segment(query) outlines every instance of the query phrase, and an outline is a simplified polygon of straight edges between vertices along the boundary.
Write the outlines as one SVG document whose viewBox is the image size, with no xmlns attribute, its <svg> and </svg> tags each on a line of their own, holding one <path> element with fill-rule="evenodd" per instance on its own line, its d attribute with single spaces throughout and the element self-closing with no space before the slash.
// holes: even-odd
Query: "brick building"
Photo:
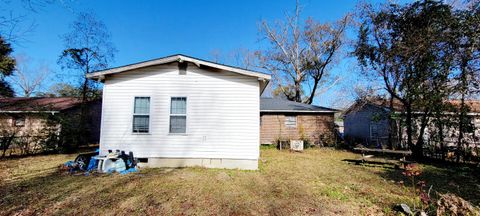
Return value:
<svg viewBox="0 0 480 216">
<path fill-rule="evenodd" d="M 261 98 L 260 113 L 260 121 L 261 127 L 260 132 L 261 144 L 273 144 L 277 141 L 302 140 L 308 141 L 312 144 L 319 145 L 323 145 L 332 144 L 334 137 L 334 115 L 337 110 L 329 108 L 295 102 L 282 99 L 272 98 Z"/>
<path fill-rule="evenodd" d="M 53 125 L 47 124 L 47 120 L 59 115 L 71 118 L 76 115 L 79 115 L 81 111 L 81 99 L 70 97 L 17 97 L 13 98 L 0 98 L 0 132 L 14 133 L 16 137 L 35 136 L 38 132 L 47 127 L 57 128 L 60 132 L 61 128 L 60 122 Z M 99 142 L 100 132 L 101 108 L 102 104 L 102 100 L 95 100 L 86 104 L 88 113 L 87 126 L 89 133 L 88 142 L 93 144 Z M 0 139 L 1 137 L 3 133 L 0 133 Z"/>
</svg>

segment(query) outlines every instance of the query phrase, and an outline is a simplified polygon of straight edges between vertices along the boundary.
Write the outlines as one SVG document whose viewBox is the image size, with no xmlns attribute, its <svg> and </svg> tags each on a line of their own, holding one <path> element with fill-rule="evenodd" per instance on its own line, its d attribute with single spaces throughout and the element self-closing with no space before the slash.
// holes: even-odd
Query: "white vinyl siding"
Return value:
<svg viewBox="0 0 480 216">
<path fill-rule="evenodd" d="M 186 75 L 179 75 L 178 64 L 173 64 L 145 68 L 140 70 L 131 71 L 110 76 L 105 80 L 103 95 L 102 129 L 101 133 L 100 148 L 101 153 L 105 153 L 109 149 L 119 149 L 133 152 L 136 157 L 194 158 L 259 159 L 259 107 L 260 91 L 258 78 L 246 76 L 224 71 L 211 71 L 189 64 Z M 133 98 L 139 96 L 150 96 L 150 123 L 148 136 L 139 136 L 131 131 L 133 107 L 132 102 Z M 170 120 L 171 106 L 170 102 L 172 97 L 186 97 L 186 133 L 175 135 L 170 134 Z"/>
</svg>

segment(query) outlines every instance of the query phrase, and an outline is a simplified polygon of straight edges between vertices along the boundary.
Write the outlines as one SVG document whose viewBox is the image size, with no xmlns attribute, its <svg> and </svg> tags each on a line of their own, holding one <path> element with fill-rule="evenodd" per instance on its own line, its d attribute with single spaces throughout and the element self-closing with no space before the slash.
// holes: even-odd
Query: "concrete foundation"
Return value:
<svg viewBox="0 0 480 216">
<path fill-rule="evenodd" d="M 148 158 L 148 162 L 144 163 L 137 164 L 141 167 L 168 167 L 172 168 L 183 167 L 192 167 L 197 166 L 209 168 L 220 168 L 231 169 L 254 170 L 258 170 L 258 160 L 246 159 L 222 159 L 188 158 Z"/>
</svg>

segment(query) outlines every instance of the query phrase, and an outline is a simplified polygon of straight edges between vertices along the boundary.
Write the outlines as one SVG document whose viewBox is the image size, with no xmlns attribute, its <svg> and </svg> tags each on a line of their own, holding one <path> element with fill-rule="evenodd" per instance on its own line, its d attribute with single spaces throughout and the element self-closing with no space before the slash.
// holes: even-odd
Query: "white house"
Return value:
<svg viewBox="0 0 480 216">
<path fill-rule="evenodd" d="M 168 167 L 199 166 L 219 168 L 257 169 L 259 154 L 259 112 L 260 96 L 270 79 L 270 75 L 211 62 L 183 55 L 170 56 L 87 74 L 87 78 L 104 81 L 100 145 L 100 154 L 106 154 L 109 149 L 131 151 L 141 160 L 141 165 L 153 167 Z"/>
</svg>

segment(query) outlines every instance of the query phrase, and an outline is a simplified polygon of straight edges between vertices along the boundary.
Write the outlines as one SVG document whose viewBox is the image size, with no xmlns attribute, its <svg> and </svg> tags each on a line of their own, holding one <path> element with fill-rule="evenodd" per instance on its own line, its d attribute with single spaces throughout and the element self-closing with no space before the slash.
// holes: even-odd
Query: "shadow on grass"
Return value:
<svg viewBox="0 0 480 216">
<path fill-rule="evenodd" d="M 58 151 L 43 151 L 45 152 L 27 153 L 29 154 L 9 153 L 5 154 L 3 157 L 0 151 L 0 161 L 17 160 L 17 159 L 28 158 L 34 156 L 39 156 L 56 155 L 63 154 Z M 87 146 L 82 146 L 70 153 L 64 153 L 67 154 L 75 154 L 90 153 L 95 152 L 95 150 L 99 148 L 99 145 L 89 145 Z"/>
<path fill-rule="evenodd" d="M 77 209 L 77 213 L 93 211 L 96 209 L 115 209 L 124 200 L 130 197 L 135 192 L 142 191 L 145 197 L 147 197 L 153 191 L 143 191 L 141 190 L 142 183 L 147 183 L 160 175 L 165 176 L 170 175 L 177 171 L 157 171 L 144 173 L 142 172 L 121 176 L 117 174 L 112 175 L 102 174 L 97 174 L 88 176 L 82 175 L 72 175 L 63 173 L 63 171 L 55 171 L 42 176 L 38 176 L 26 179 L 8 182 L 0 182 L 0 215 L 5 215 L 20 214 L 20 215 L 60 213 L 65 210 Z M 140 185 L 139 187 L 128 190 L 124 189 L 131 184 Z"/>
<path fill-rule="evenodd" d="M 426 191 L 431 185 L 433 191 L 432 196 L 437 196 L 436 192 L 444 194 L 447 193 L 451 193 L 463 198 L 473 204 L 473 205 L 480 206 L 480 169 L 468 166 L 439 163 L 422 163 L 422 167 L 423 167 L 421 175 L 415 178 L 417 181 L 421 180 L 426 182 Z M 385 171 L 379 173 L 380 176 L 388 180 L 392 180 L 396 182 L 403 181 L 408 188 L 412 185 L 411 180 L 406 177 L 402 174 L 403 170 L 401 169 L 385 169 Z"/>
<path fill-rule="evenodd" d="M 400 169 L 398 164 L 394 164 L 390 162 L 376 161 L 362 161 L 358 159 L 343 159 L 342 161 L 346 162 L 350 164 L 365 167 L 380 167 L 385 169 L 398 170 Z"/>
</svg>

